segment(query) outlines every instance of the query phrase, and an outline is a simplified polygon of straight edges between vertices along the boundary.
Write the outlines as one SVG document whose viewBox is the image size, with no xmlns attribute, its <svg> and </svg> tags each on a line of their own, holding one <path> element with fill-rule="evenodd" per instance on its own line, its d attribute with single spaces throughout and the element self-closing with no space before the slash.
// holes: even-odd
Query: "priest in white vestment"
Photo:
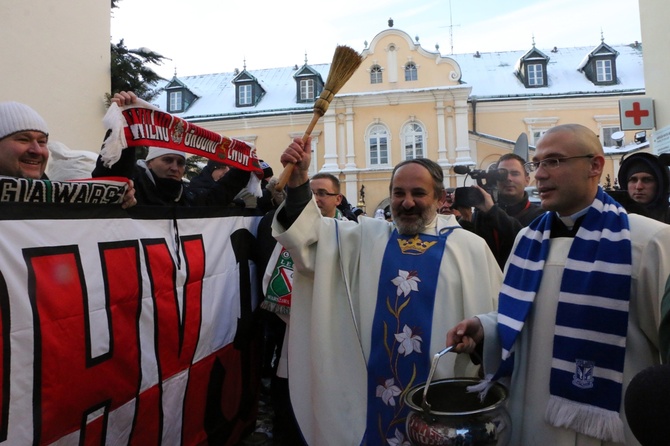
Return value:
<svg viewBox="0 0 670 446">
<path fill-rule="evenodd" d="M 311 445 L 356 446 L 363 444 L 407 444 L 404 422 L 404 391 L 425 381 L 432 356 L 444 348 L 447 330 L 467 315 L 491 311 L 496 308 L 496 298 L 501 282 L 501 272 L 484 240 L 459 226 L 454 217 L 437 214 L 439 201 L 444 192 L 442 168 L 428 159 L 403 161 L 393 172 L 390 188 L 391 206 L 395 224 L 372 218 L 360 218 L 358 224 L 323 218 L 312 198 L 308 183 L 308 169 L 311 157 L 309 137 L 305 144 L 296 138 L 281 156 L 282 164 L 294 163 L 295 167 L 288 183 L 287 199 L 277 213 L 273 225 L 273 235 L 291 253 L 295 269 L 288 351 L 291 400 L 306 442 Z M 467 356 L 449 354 L 442 357 L 434 379 L 477 373 Z M 399 365 L 411 361 L 410 369 L 419 371 L 408 380 Z M 390 419 L 377 411 L 391 410 Z"/>
<path fill-rule="evenodd" d="M 659 338 L 662 317 L 661 306 L 670 269 L 670 226 L 639 215 L 630 215 L 599 186 L 604 163 L 603 148 L 596 135 L 583 126 L 569 124 L 551 128 L 539 141 L 532 161 L 525 166 L 535 177 L 543 208 L 550 211 L 519 233 L 507 265 L 497 313 L 490 313 L 465 320 L 449 331 L 447 344 L 456 344 L 457 351 L 470 351 L 483 346 L 486 377 L 508 384 L 510 392 L 509 407 L 513 431 L 510 444 L 527 446 L 540 445 L 574 446 L 639 445 L 626 420 L 623 396 L 630 381 L 640 371 L 665 359 L 668 353 Z"/>
</svg>

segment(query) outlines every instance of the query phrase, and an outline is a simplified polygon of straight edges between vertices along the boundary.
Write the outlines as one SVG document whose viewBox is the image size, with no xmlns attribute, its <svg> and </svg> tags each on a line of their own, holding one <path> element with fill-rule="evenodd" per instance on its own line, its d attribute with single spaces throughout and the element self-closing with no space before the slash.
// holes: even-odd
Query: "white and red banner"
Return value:
<svg viewBox="0 0 670 446">
<path fill-rule="evenodd" d="M 161 208 L 124 211 L 117 206 L 1 203 L 0 220 L 0 445 L 56 444 L 61 445 L 235 445 L 244 431 L 253 430 L 260 372 L 254 315 L 258 302 L 254 257 L 257 217 L 240 215 L 194 215 L 203 210 L 170 209 L 165 218 L 154 216 Z"/>
</svg>

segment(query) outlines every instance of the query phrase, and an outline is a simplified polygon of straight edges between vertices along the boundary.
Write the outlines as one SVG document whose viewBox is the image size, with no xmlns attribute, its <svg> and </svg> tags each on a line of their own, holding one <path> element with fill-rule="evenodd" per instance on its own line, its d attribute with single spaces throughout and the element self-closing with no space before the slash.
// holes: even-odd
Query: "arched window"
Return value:
<svg viewBox="0 0 670 446">
<path fill-rule="evenodd" d="M 405 66 L 405 81 L 415 81 L 418 79 L 417 68 L 415 63 L 413 62 L 408 62 Z"/>
<path fill-rule="evenodd" d="M 384 125 L 376 124 L 369 129 L 367 141 L 370 166 L 385 166 L 389 164 L 389 134 L 387 129 Z"/>
<path fill-rule="evenodd" d="M 370 71 L 370 78 L 371 84 L 375 84 L 382 83 L 382 68 L 378 65 L 373 65 Z"/>
<path fill-rule="evenodd" d="M 425 158 L 425 153 L 424 148 L 425 132 L 421 124 L 413 122 L 405 126 L 402 133 L 403 139 L 404 155 L 404 159 L 408 159 Z"/>
</svg>

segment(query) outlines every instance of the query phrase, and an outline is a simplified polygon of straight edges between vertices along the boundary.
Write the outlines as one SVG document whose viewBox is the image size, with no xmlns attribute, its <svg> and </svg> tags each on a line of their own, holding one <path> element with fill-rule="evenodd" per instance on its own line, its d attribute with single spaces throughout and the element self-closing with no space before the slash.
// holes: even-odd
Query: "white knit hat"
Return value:
<svg viewBox="0 0 670 446">
<path fill-rule="evenodd" d="M 155 147 L 150 147 L 146 156 L 145 161 L 148 161 L 161 156 L 168 155 L 175 155 L 180 156 L 186 158 L 185 152 L 172 150 L 170 149 Z"/>
<path fill-rule="evenodd" d="M 28 106 L 24 104 L 16 102 L 0 102 L 0 140 L 12 134 L 22 131 L 36 131 L 41 132 L 48 136 L 48 128 L 46 123 L 42 117 L 34 110 Z"/>
</svg>

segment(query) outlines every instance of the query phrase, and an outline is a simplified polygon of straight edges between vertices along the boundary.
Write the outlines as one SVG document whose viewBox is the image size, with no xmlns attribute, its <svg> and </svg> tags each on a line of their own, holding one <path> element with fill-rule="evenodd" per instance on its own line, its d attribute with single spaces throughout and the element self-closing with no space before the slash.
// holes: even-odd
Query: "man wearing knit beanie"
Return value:
<svg viewBox="0 0 670 446">
<path fill-rule="evenodd" d="M 145 161 L 150 161 L 156 158 L 166 155 L 178 156 L 184 159 L 186 158 L 185 152 L 173 150 L 165 148 L 155 147 L 150 147 L 146 156 Z"/>
<path fill-rule="evenodd" d="M 147 155 L 145 159 L 146 166 L 153 172 L 156 177 L 161 178 L 175 180 L 181 182 L 185 172 L 186 155 L 184 152 L 172 150 L 164 148 L 154 147 L 150 147 Z"/>
<path fill-rule="evenodd" d="M 92 173 L 92 178 L 100 177 L 119 176 L 133 179 L 136 190 L 135 196 L 139 205 L 193 205 L 196 200 L 186 189 L 183 180 L 185 172 L 186 156 L 184 152 L 157 147 L 150 147 L 145 159 L 136 160 L 134 150 L 124 150 L 119 161 L 110 167 L 105 167 L 100 156 Z"/>
<path fill-rule="evenodd" d="M 48 139 L 48 128 L 46 122 L 35 110 L 24 104 L 16 102 L 0 102 L 0 175 L 17 177 L 21 178 L 38 179 L 45 178 L 44 174 L 49 156 L 47 145 Z"/>
<path fill-rule="evenodd" d="M 46 122 L 37 112 L 27 105 L 17 102 L 0 102 L 0 175 L 20 178 L 40 180 L 48 180 L 45 171 L 49 157 L 48 142 L 49 131 Z M 131 180 L 123 199 L 122 208 L 128 208 L 137 204 L 134 186 Z"/>
</svg>

